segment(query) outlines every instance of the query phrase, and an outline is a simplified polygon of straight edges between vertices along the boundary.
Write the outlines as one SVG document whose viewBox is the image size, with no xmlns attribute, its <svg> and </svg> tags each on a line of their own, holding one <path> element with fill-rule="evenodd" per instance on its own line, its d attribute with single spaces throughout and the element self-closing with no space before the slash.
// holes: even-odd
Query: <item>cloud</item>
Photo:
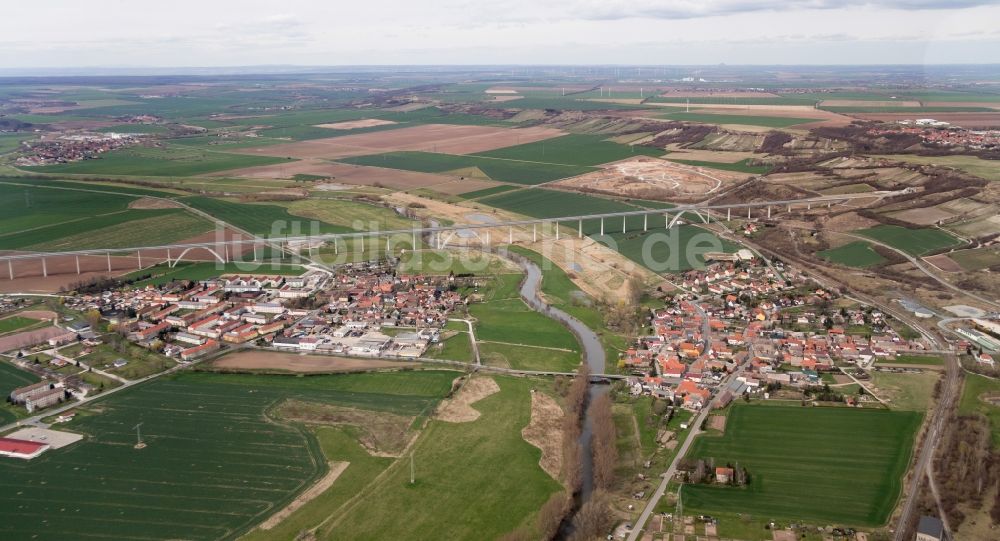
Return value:
<svg viewBox="0 0 1000 541">
<path fill-rule="evenodd" d="M 631 0 L 575 0 L 550 3 L 546 3 L 550 6 L 559 5 L 564 9 L 560 9 L 566 19 L 601 20 L 613 20 L 633 18 L 667 19 L 676 20 L 772 11 L 829 10 L 851 8 L 866 8 L 912 10 L 952 10 L 1000 4 L 998 0 L 791 0 L 653 0 L 637 2 Z"/>
</svg>

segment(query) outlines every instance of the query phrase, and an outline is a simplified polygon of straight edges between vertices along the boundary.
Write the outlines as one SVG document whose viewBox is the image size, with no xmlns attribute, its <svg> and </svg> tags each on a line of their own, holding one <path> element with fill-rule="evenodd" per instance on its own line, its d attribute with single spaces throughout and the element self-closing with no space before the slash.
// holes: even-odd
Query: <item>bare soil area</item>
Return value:
<svg viewBox="0 0 1000 541">
<path fill-rule="evenodd" d="M 440 420 L 455 423 L 472 422 L 479 418 L 481 413 L 472 407 L 474 403 L 500 391 L 498 384 L 490 377 L 476 377 L 467 381 L 463 387 L 451 398 L 442 401 L 435 416 Z"/>
<path fill-rule="evenodd" d="M 720 431 L 720 432 L 724 432 L 726 425 L 727 417 L 723 415 L 711 415 L 709 418 L 709 428 Z"/>
<path fill-rule="evenodd" d="M 399 361 L 389 361 L 377 359 L 367 359 L 312 355 L 301 355 L 289 353 L 279 353 L 257 350 L 245 350 L 221 357 L 212 363 L 213 368 L 232 370 L 276 370 L 300 373 L 321 373 L 350 372 L 404 368 L 418 366 L 418 363 Z"/>
<path fill-rule="evenodd" d="M 553 398 L 543 393 L 535 391 L 531 396 L 531 415 L 529 424 L 522 431 L 522 436 L 526 442 L 540 449 L 543 453 L 539 462 L 540 467 L 554 479 L 558 480 L 562 469 L 563 456 L 562 449 L 562 441 L 563 437 L 562 426 L 563 410 Z"/>
<path fill-rule="evenodd" d="M 68 331 L 53 326 L 31 331 L 27 331 L 5 336 L 0 338 L 0 352 L 4 352 L 12 350 L 36 345 L 44 342 L 53 337 L 64 335 Z"/>
<path fill-rule="evenodd" d="M 397 122 L 380 119 L 360 119 L 362 120 L 346 121 L 333 123 L 329 123 L 316 125 L 318 127 L 341 130 L 351 130 L 355 129 L 397 124 Z"/>
<path fill-rule="evenodd" d="M 26 311 L 17 312 L 15 315 L 31 319 L 44 320 L 51 320 L 57 317 L 57 314 L 55 312 L 46 310 L 24 310 Z"/>
<path fill-rule="evenodd" d="M 161 199 L 144 197 L 132 201 L 127 207 L 131 209 L 160 209 L 183 208 L 183 206 L 177 202 Z"/>
<path fill-rule="evenodd" d="M 963 272 L 964 270 L 961 266 L 946 254 L 941 254 L 923 258 L 925 262 L 929 263 L 938 269 L 944 272 L 953 273 Z"/>
<path fill-rule="evenodd" d="M 640 157 L 613 163 L 606 166 L 599 171 L 555 182 L 552 186 L 574 190 L 592 190 L 619 195 L 624 194 L 639 197 L 649 198 L 690 197 L 710 194 L 737 180 L 743 175 L 735 174 L 675 163 L 654 158 Z"/>
<path fill-rule="evenodd" d="M 232 151 L 247 154 L 300 158 L 323 158 L 332 159 L 393 151 L 420 151 L 459 154 L 482 152 L 504 147 L 544 140 L 565 134 L 562 130 L 546 127 L 511 128 L 469 125 L 428 124 L 391 130 L 244 149 Z"/>
<path fill-rule="evenodd" d="M 281 523 L 285 519 L 307 503 L 329 489 L 350 464 L 349 462 L 330 462 L 328 473 L 305 491 L 303 492 L 285 507 L 269 517 L 269 518 L 259 525 L 260 530 L 269 530 Z"/>
</svg>

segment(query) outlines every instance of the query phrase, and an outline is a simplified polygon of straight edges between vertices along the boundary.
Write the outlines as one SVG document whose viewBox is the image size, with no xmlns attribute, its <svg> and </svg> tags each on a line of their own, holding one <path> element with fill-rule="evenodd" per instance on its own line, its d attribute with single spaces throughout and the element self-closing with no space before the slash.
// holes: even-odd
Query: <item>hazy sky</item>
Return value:
<svg viewBox="0 0 1000 541">
<path fill-rule="evenodd" d="M 21 0 L 4 3 L 0 42 L 0 68 L 65 67 L 299 65 L 402 64 L 716 64 L 1000 63 L 1000 0 L 377 0 L 373 1 L 343 0 L 173 0 L 155 3 L 142 0 Z"/>
</svg>

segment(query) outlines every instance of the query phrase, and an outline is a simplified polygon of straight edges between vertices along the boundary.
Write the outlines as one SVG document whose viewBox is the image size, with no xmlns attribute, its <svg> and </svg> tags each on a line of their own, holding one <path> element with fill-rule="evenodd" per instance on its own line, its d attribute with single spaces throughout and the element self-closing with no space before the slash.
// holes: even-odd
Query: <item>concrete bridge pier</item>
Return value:
<svg viewBox="0 0 1000 541">
<path fill-rule="evenodd" d="M 10 280 L 14 280 L 14 275 L 12 263 L 12 260 L 8 260 L 8 268 L 10 279 Z"/>
<path fill-rule="evenodd" d="M 600 220 L 600 235 L 603 236 L 604 236 L 604 220 L 603 216 Z"/>
<path fill-rule="evenodd" d="M 513 228 L 509 226 L 508 231 L 508 244 L 513 244 Z"/>
<path fill-rule="evenodd" d="M 729 221 L 731 221 L 731 208 L 727 208 L 727 216 L 726 220 Z"/>
<path fill-rule="evenodd" d="M 46 259 L 42 257 L 43 277 L 47 277 L 47 270 Z"/>
<path fill-rule="evenodd" d="M 578 221 L 578 238 L 582 238 L 582 219 Z"/>
<path fill-rule="evenodd" d="M 622 232 L 623 234 L 626 233 L 626 229 L 627 217 L 623 216 Z"/>
<path fill-rule="evenodd" d="M 110 273 L 112 269 L 111 263 L 110 252 L 108 252 L 106 253 L 107 259 L 107 264 L 108 272 Z"/>
<path fill-rule="evenodd" d="M 554 222 L 553 224 L 555 228 L 555 237 L 556 241 L 558 241 L 560 237 L 559 226 L 558 222 Z"/>
<path fill-rule="evenodd" d="M 751 212 L 752 208 L 748 206 L 747 209 L 747 219 L 750 220 L 751 218 Z"/>
<path fill-rule="evenodd" d="M 141 270 L 142 268 L 141 251 L 137 251 L 138 269 Z"/>
<path fill-rule="evenodd" d="M 533 243 L 536 242 L 537 242 L 537 224 L 532 223 L 533 229 Z"/>
<path fill-rule="evenodd" d="M 771 207 L 769 206 L 767 206 L 767 218 L 770 219 L 771 217 Z"/>
<path fill-rule="evenodd" d="M 80 275 L 81 273 L 80 267 L 79 256 L 76 256 L 75 258 L 76 268 L 77 274 Z"/>
</svg>

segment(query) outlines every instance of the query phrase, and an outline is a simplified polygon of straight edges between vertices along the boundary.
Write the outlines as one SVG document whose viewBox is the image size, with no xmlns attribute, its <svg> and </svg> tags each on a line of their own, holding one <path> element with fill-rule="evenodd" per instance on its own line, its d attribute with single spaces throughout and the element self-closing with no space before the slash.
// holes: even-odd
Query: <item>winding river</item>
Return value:
<svg viewBox="0 0 1000 541">
<path fill-rule="evenodd" d="M 598 336 L 588 327 L 579 320 L 559 309 L 546 304 L 540 295 L 542 271 L 534 262 L 516 254 L 506 254 L 508 258 L 518 263 L 526 274 L 520 288 L 520 296 L 531 308 L 563 324 L 573 332 L 583 348 L 584 361 L 588 364 L 592 374 L 603 374 L 605 370 L 606 354 Z M 581 504 L 589 499 L 593 489 L 593 458 L 591 446 L 592 428 L 592 418 L 588 407 L 586 411 L 579 441 L 582 453 L 582 485 L 577 504 Z M 609 385 L 590 384 L 588 394 L 588 404 L 601 395 L 609 392 Z"/>
</svg>

